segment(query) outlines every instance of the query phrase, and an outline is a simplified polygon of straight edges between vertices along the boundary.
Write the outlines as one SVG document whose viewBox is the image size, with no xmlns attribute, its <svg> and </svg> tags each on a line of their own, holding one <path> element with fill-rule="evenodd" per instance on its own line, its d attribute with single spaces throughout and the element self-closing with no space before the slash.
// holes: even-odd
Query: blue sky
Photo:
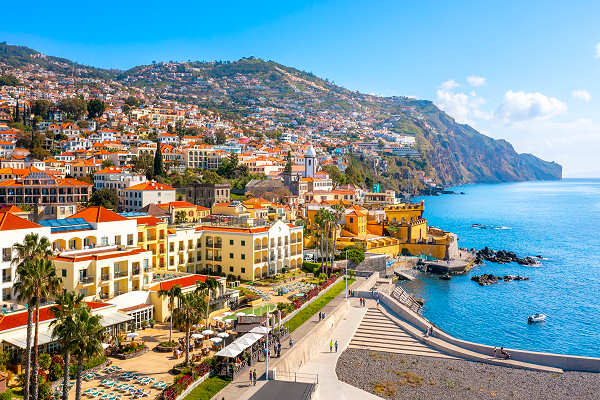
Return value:
<svg viewBox="0 0 600 400">
<path fill-rule="evenodd" d="M 315 1 L 209 2 L 118 2 L 109 0 L 104 2 L 29 2 L 27 7 L 18 2 L 4 2 L 0 40 L 31 47 L 48 54 L 69 58 L 81 63 L 104 67 L 125 68 L 153 61 L 236 59 L 249 55 L 273 60 L 317 74 L 350 89 L 383 95 L 408 95 L 432 100 L 459 121 L 466 122 L 488 135 L 509 140 L 519 152 L 531 152 L 546 159 L 561 162 L 567 177 L 600 176 L 600 166 L 596 161 L 600 145 L 600 117 L 596 114 L 600 104 L 600 25 L 596 22 L 600 11 L 600 2 L 529 1 L 442 2 L 366 1 Z"/>
</svg>

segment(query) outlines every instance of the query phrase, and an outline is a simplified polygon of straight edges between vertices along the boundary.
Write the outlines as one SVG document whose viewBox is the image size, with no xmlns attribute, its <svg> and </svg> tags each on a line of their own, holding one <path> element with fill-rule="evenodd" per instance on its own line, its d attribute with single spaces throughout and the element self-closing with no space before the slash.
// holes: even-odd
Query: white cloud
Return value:
<svg viewBox="0 0 600 400">
<path fill-rule="evenodd" d="M 576 99 L 581 100 L 585 102 L 589 102 L 591 98 L 591 96 L 588 91 L 584 90 L 573 90 L 571 94 Z"/>
<path fill-rule="evenodd" d="M 596 51 L 595 58 L 600 58 L 600 41 L 598 44 L 597 42 L 595 49 Z"/>
<path fill-rule="evenodd" d="M 459 85 L 455 80 L 451 79 L 441 84 L 440 87 L 445 90 L 451 90 L 459 86 Z"/>
<path fill-rule="evenodd" d="M 509 90 L 505 94 L 502 102 L 495 113 L 495 118 L 507 123 L 511 123 L 535 119 L 547 119 L 561 114 L 567 111 L 567 105 L 563 102 L 553 97 L 549 97 L 539 93 L 528 93 L 521 91 L 514 92 Z"/>
<path fill-rule="evenodd" d="M 490 113 L 483 111 L 479 108 L 485 103 L 485 99 L 476 95 L 475 91 L 471 91 L 469 94 L 463 93 L 455 93 L 449 90 L 438 89 L 437 92 L 437 97 L 436 104 L 444 111 L 460 123 L 464 123 L 473 124 L 473 119 L 490 119 Z"/>
<path fill-rule="evenodd" d="M 486 80 L 486 78 L 478 76 L 470 76 L 466 78 L 467 83 L 471 86 L 476 87 L 480 86 L 485 84 Z"/>
</svg>

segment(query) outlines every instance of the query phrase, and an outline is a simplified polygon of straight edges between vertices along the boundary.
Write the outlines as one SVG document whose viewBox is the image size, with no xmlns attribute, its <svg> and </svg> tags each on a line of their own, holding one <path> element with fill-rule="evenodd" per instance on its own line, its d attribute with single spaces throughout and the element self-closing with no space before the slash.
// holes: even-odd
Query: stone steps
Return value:
<svg viewBox="0 0 600 400">
<path fill-rule="evenodd" d="M 432 357 L 455 359 L 455 357 L 441 353 L 436 350 L 417 340 L 387 316 L 378 309 L 373 308 L 369 308 L 354 335 L 348 347 L 358 349 L 378 351 L 391 353 Z"/>
</svg>

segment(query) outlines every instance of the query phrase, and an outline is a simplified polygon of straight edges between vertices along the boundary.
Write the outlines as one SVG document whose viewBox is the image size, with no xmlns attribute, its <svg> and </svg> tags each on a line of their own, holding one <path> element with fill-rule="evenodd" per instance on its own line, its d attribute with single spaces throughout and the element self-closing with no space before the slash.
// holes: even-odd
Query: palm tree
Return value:
<svg viewBox="0 0 600 400">
<path fill-rule="evenodd" d="M 207 327 L 208 325 L 208 320 L 210 305 L 211 295 L 211 291 L 214 289 L 218 288 L 219 284 L 217 280 L 211 277 L 207 277 L 205 284 L 207 289 L 208 295 L 207 293 L 206 308 L 206 313 Z"/>
<path fill-rule="evenodd" d="M 337 231 L 340 226 L 340 220 L 344 217 L 345 213 L 345 209 L 343 205 L 339 204 L 332 205 L 333 211 L 332 209 L 333 219 L 333 246 L 332 259 L 335 259 L 336 246 L 337 236 Z"/>
<path fill-rule="evenodd" d="M 25 375 L 23 393 L 23 398 L 27 400 L 29 396 L 31 369 L 31 343 L 33 322 L 32 324 L 33 307 L 30 305 L 34 301 L 33 283 L 32 285 L 33 275 L 33 265 L 31 261 L 27 263 L 19 265 L 16 270 L 17 278 L 14 287 L 17 299 L 19 302 L 27 304 L 27 323 L 26 344 L 25 367 Z"/>
<path fill-rule="evenodd" d="M 33 348 L 33 358 L 32 363 L 33 367 L 32 376 L 34 377 L 32 395 L 33 399 L 38 399 L 38 379 L 37 379 L 39 367 L 39 351 L 38 347 L 39 337 L 39 318 L 40 300 L 49 298 L 56 294 L 60 288 L 62 280 L 56 275 L 56 271 L 51 260 L 47 259 L 36 259 L 32 265 L 32 278 L 27 280 L 32 284 L 32 289 L 35 301 L 35 324 Z"/>
<path fill-rule="evenodd" d="M 157 292 L 160 297 L 168 297 L 169 302 L 168 304 L 168 308 L 171 313 L 170 319 L 169 342 L 172 342 L 173 317 L 173 311 L 175 308 L 175 299 L 180 297 L 182 294 L 180 285 L 176 285 L 171 287 L 167 290 L 162 289 Z"/>
<path fill-rule="evenodd" d="M 74 350 L 73 354 L 77 360 L 76 385 L 75 399 L 80 400 L 81 396 L 81 378 L 83 367 L 84 358 L 90 358 L 100 353 L 102 350 L 101 344 L 104 336 L 104 328 L 101 324 L 101 316 L 97 315 L 93 315 L 87 305 L 83 305 L 78 307 L 74 317 L 75 335 L 73 340 Z"/>
<path fill-rule="evenodd" d="M 25 236 L 23 243 L 17 243 L 12 247 L 16 254 L 11 263 L 17 265 L 14 289 L 20 302 L 27 304 L 28 317 L 27 322 L 27 339 L 26 348 L 24 398 L 26 400 L 29 398 L 31 370 L 31 346 L 32 324 L 32 315 L 33 311 L 31 305 L 35 298 L 35 294 L 33 282 L 33 262 L 38 259 L 51 257 L 52 253 L 49 240 L 45 237 L 40 238 L 38 234 L 31 233 Z"/>
<path fill-rule="evenodd" d="M 315 220 L 317 231 L 320 241 L 320 250 L 321 268 L 321 272 L 325 271 L 324 270 L 323 256 L 324 246 L 324 239 L 326 236 L 326 211 L 323 207 L 317 211 L 315 216 Z"/>
<path fill-rule="evenodd" d="M 70 356 L 72 352 L 76 350 L 75 343 L 76 334 L 75 319 L 78 309 L 83 303 L 83 295 L 72 292 L 68 292 L 63 294 L 57 298 L 57 304 L 50 308 L 56 319 L 51 322 L 50 326 L 53 327 L 52 332 L 52 337 L 57 339 L 60 343 L 63 356 L 64 364 L 63 385 L 62 400 L 68 400 L 68 386 L 69 376 Z"/>
<path fill-rule="evenodd" d="M 187 293 L 180 296 L 180 302 L 179 307 L 174 310 L 173 317 L 176 321 L 177 325 L 185 329 L 185 365 L 189 367 L 189 347 L 191 327 L 199 322 L 202 318 L 202 308 L 207 305 L 197 293 Z"/>
</svg>

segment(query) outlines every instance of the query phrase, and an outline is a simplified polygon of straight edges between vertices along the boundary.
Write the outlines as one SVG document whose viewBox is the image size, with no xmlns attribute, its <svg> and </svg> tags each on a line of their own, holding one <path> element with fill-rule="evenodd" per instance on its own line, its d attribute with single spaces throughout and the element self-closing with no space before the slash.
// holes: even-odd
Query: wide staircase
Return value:
<svg viewBox="0 0 600 400">
<path fill-rule="evenodd" d="M 364 349 L 401 354 L 413 355 L 454 359 L 454 357 L 441 353 L 414 338 L 377 308 L 369 308 L 353 337 L 348 347 L 358 349 Z"/>
</svg>

